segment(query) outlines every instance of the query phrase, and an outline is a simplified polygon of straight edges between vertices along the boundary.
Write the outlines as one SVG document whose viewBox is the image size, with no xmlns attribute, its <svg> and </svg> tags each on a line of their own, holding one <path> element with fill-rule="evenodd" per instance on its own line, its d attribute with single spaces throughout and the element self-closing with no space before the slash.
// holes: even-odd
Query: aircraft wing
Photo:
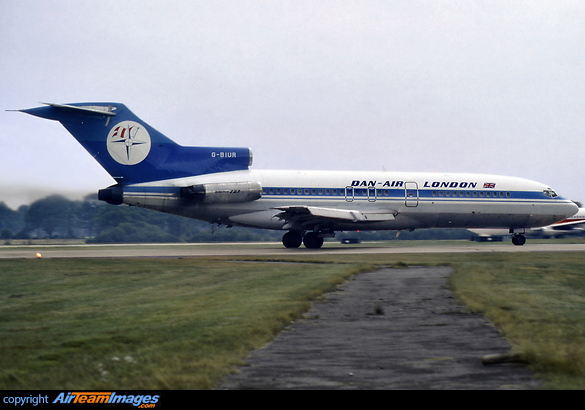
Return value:
<svg viewBox="0 0 585 410">
<path fill-rule="evenodd" d="M 331 222 L 331 220 L 341 220 L 355 222 L 359 222 L 369 221 L 374 222 L 394 220 L 397 212 L 385 209 L 363 211 L 322 207 L 298 205 L 296 206 L 286 206 L 272 208 L 282 211 L 274 216 L 287 222 L 284 229 L 292 229 L 293 226 L 299 227 L 309 226 L 321 222 Z"/>
</svg>

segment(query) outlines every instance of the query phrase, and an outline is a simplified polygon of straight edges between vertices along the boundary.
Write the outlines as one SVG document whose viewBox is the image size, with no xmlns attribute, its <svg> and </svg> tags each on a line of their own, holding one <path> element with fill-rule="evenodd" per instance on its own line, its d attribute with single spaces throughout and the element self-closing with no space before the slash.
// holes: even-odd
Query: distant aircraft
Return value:
<svg viewBox="0 0 585 410">
<path fill-rule="evenodd" d="M 548 237 L 559 237 L 567 235 L 577 235 L 585 233 L 585 208 L 579 207 L 576 214 L 561 221 L 546 226 L 530 228 L 526 231 L 525 235 L 529 236 Z M 470 231 L 478 235 L 480 239 L 488 240 L 493 240 L 494 238 L 506 236 L 510 233 L 504 229 L 470 229 Z"/>
<path fill-rule="evenodd" d="M 524 231 L 528 228 L 549 225 L 576 214 L 577 206 L 571 201 L 563 198 L 547 185 L 525 179 L 492 175 L 394 172 L 251 170 L 252 154 L 249 148 L 213 147 L 185 147 L 175 143 L 134 115 L 125 105 L 117 103 L 75 103 L 66 105 L 54 104 L 19 111 L 43 118 L 59 121 L 105 169 L 117 183 L 99 191 L 99 199 L 112 204 L 126 204 L 203 220 L 218 225 L 241 226 L 288 231 L 281 240 L 286 248 L 298 248 L 302 243 L 308 248 L 321 248 L 325 237 L 333 237 L 335 231 L 380 230 L 410 230 L 428 228 L 504 228 L 514 235 L 513 244 L 520 245 L 525 243 Z"/>
<path fill-rule="evenodd" d="M 565 234 L 574 233 L 583 233 L 585 226 L 585 208 L 579 208 L 576 214 L 568 218 L 558 222 L 551 225 L 546 226 L 538 228 L 531 228 L 531 230 L 539 233 L 544 236 L 557 236 Z"/>
</svg>

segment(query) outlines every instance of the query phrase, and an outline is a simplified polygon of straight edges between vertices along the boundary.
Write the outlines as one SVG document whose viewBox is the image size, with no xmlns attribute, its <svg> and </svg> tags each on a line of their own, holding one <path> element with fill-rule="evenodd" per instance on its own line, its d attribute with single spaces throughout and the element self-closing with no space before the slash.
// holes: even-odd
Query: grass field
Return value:
<svg viewBox="0 0 585 410">
<path fill-rule="evenodd" d="M 545 382 L 545 389 L 583 389 L 585 385 L 585 254 L 557 253 L 489 253 L 477 254 L 345 255 L 342 264 L 333 256 L 312 255 L 283 257 L 276 261 L 259 258 L 231 262 L 227 258 L 145 259 L 56 259 L 0 260 L 0 389 L 211 389 L 228 373 L 242 363 L 248 352 L 266 344 L 290 322 L 301 317 L 313 301 L 354 275 L 385 265 L 395 266 L 447 264 L 454 267 L 451 284 L 458 299 L 471 310 L 484 313 Z"/>
</svg>

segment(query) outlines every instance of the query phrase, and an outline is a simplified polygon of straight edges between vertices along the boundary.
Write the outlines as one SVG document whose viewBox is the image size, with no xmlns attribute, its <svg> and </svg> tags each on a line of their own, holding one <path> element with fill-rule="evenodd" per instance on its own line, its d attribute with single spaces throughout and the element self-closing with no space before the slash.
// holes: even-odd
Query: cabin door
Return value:
<svg viewBox="0 0 585 410">
<path fill-rule="evenodd" d="M 405 182 L 405 205 L 408 207 L 417 207 L 419 200 L 419 195 L 418 184 L 415 182 Z"/>
</svg>

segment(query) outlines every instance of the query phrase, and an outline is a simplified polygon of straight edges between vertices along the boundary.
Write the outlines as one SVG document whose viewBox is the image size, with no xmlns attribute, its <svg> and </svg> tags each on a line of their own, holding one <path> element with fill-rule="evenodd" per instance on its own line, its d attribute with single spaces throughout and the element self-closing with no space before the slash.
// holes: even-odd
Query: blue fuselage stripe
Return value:
<svg viewBox="0 0 585 410">
<path fill-rule="evenodd" d="M 454 190 L 420 189 L 407 189 L 403 188 L 397 189 L 359 188 L 297 188 L 275 187 L 265 187 L 263 192 L 262 198 L 281 198 L 286 197 L 291 199 L 301 197 L 307 197 L 327 199 L 352 198 L 356 200 L 360 199 L 381 200 L 405 200 L 403 199 L 426 201 L 445 201 L 462 200 L 473 201 L 498 200 L 508 202 L 516 200 L 535 200 L 547 202 L 557 202 L 564 199 L 562 197 L 551 198 L 544 195 L 542 191 L 528 191 Z"/>
<path fill-rule="evenodd" d="M 551 198 L 544 195 L 542 191 L 523 191 L 459 190 L 415 189 L 410 190 L 402 188 L 396 189 L 362 188 L 313 188 L 267 187 L 263 189 L 262 198 L 267 199 L 292 199 L 306 198 L 328 200 L 338 200 L 401 201 L 406 200 L 428 202 L 459 202 L 463 201 L 484 202 L 512 202 L 537 201 L 541 203 L 556 203 L 565 199 L 561 197 Z M 180 188 L 169 186 L 130 186 L 125 187 L 125 193 L 131 195 L 162 196 L 166 197 L 179 195 Z"/>
</svg>

